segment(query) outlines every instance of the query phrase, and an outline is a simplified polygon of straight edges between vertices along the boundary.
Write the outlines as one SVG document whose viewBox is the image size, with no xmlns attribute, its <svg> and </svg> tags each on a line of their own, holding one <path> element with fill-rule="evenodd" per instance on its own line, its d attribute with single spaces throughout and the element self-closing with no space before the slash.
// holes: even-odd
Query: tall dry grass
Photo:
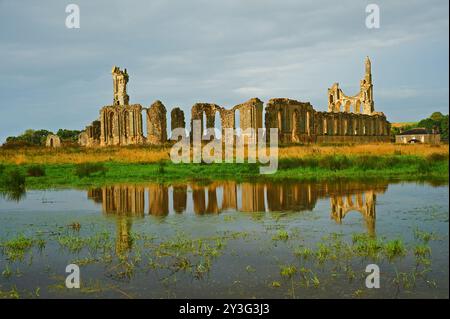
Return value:
<svg viewBox="0 0 450 319">
<path fill-rule="evenodd" d="M 77 164 L 91 162 L 103 162 L 110 161 L 132 163 L 140 163 L 157 162 L 164 159 L 168 159 L 170 148 L 153 148 L 137 147 L 133 148 L 125 147 L 107 147 L 105 148 L 62 148 L 58 149 L 34 148 L 15 150 L 4 150 L 0 149 L 0 162 L 14 164 L 55 164 L 72 163 Z"/>
<path fill-rule="evenodd" d="M 318 145 L 302 146 L 292 146 L 279 149 L 279 158 L 295 158 L 308 156 L 321 155 L 376 155 L 380 156 L 385 155 L 405 155 L 428 156 L 432 154 L 449 154 L 448 145 L 407 144 L 401 144 L 382 143 L 378 144 L 345 145 L 322 146 Z"/>
<path fill-rule="evenodd" d="M 40 148 L 18 149 L 0 149 L 0 163 L 21 164 L 52 164 L 98 162 L 112 161 L 126 163 L 149 163 L 169 159 L 170 146 L 164 147 L 157 147 L 141 146 L 139 147 L 117 147 L 95 148 L 64 148 L 56 149 Z M 299 158 L 311 156 L 342 155 L 407 155 L 428 156 L 432 154 L 442 154 L 448 156 L 449 152 L 448 145 L 435 145 L 437 146 L 422 144 L 410 145 L 386 143 L 382 144 L 346 145 L 337 146 L 339 145 L 328 146 L 324 145 L 294 146 L 284 147 L 279 148 L 279 158 Z"/>
</svg>

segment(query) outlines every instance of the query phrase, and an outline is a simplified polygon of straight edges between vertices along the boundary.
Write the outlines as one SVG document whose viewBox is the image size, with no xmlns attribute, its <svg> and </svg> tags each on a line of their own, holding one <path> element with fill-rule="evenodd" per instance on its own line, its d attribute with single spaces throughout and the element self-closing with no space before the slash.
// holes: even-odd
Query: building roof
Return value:
<svg viewBox="0 0 450 319">
<path fill-rule="evenodd" d="M 400 133 L 397 135 L 422 135 L 433 134 L 432 131 L 428 130 L 425 128 L 414 128 Z"/>
</svg>

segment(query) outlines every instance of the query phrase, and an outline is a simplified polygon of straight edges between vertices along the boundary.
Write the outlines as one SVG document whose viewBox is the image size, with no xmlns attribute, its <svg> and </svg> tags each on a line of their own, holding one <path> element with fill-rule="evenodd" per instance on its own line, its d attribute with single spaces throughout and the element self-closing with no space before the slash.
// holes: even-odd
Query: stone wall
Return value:
<svg viewBox="0 0 450 319">
<path fill-rule="evenodd" d="M 55 148 L 57 148 L 61 146 L 61 141 L 59 137 L 59 136 L 51 134 L 47 136 L 46 141 L 45 143 L 46 147 Z"/>
<path fill-rule="evenodd" d="M 371 115 L 374 111 L 373 89 L 371 67 L 371 60 L 366 56 L 365 63 L 365 76 L 360 82 L 360 90 L 356 95 L 352 96 L 345 95 L 343 91 L 339 87 L 339 83 L 334 83 L 328 90 L 328 112 L 341 112 Z"/>
<path fill-rule="evenodd" d="M 152 104 L 150 108 L 147 109 L 147 143 L 151 144 L 155 144 L 157 145 L 165 143 L 167 140 L 166 108 L 164 106 L 161 101 L 157 100 Z"/>
<path fill-rule="evenodd" d="M 175 107 L 177 108 L 172 109 L 171 114 L 171 130 L 175 129 L 176 128 L 185 128 L 186 126 L 184 113 L 179 107 Z"/>
<path fill-rule="evenodd" d="M 98 120 L 94 120 L 91 125 L 87 126 L 84 131 L 81 132 L 78 138 L 78 143 L 82 146 L 90 147 L 98 145 L 100 140 L 101 134 L 101 122 Z"/>
<path fill-rule="evenodd" d="M 235 114 L 239 110 L 240 118 L 240 122 L 237 126 L 235 122 L 235 127 L 239 126 L 240 129 L 243 130 L 250 128 L 254 129 L 255 136 L 251 136 L 257 139 L 258 128 L 262 128 L 263 126 L 262 114 L 263 110 L 263 102 L 257 98 L 252 98 L 246 102 L 235 106 L 232 109 Z"/>
<path fill-rule="evenodd" d="M 100 112 L 100 146 L 127 145 L 140 144 L 144 143 L 145 139 L 143 135 L 142 124 L 142 106 L 138 103 L 133 105 L 116 105 L 103 107 Z"/>
<path fill-rule="evenodd" d="M 266 107 L 266 116 L 265 121 L 266 129 L 273 128 L 278 128 L 279 132 L 279 143 L 285 144 L 292 143 L 359 143 L 382 142 L 389 142 L 390 125 L 383 113 L 375 112 L 371 115 L 341 112 L 321 112 L 315 111 L 309 102 L 301 102 L 289 99 L 282 99 L 278 98 L 269 100 Z"/>
<path fill-rule="evenodd" d="M 215 124 L 215 117 L 217 112 L 221 113 L 223 110 L 219 105 L 210 103 L 197 103 L 192 106 L 191 111 L 191 136 L 192 138 L 193 122 L 195 120 L 199 120 L 201 123 L 201 137 L 204 133 L 204 128 L 208 129 L 209 128 L 214 128 Z M 206 118 L 206 123 L 204 122 Z"/>
<path fill-rule="evenodd" d="M 395 143 L 397 143 L 406 144 L 411 143 L 412 140 L 416 140 L 420 143 L 433 144 L 439 144 L 440 142 L 440 134 L 414 134 L 410 135 L 396 135 L 395 138 Z"/>
<path fill-rule="evenodd" d="M 313 142 L 314 130 L 315 127 L 314 118 L 315 111 L 309 102 L 300 102 L 295 100 L 284 98 L 270 99 L 266 106 L 265 125 L 266 129 L 274 128 L 278 128 L 279 134 L 279 142 L 282 143 L 299 143 L 297 142 L 308 143 Z"/>
<path fill-rule="evenodd" d="M 309 102 L 302 102 L 285 98 L 275 98 L 268 101 L 265 108 L 265 120 L 263 124 L 263 102 L 257 98 L 253 98 L 230 109 L 226 109 L 216 104 L 208 103 L 195 103 L 191 109 L 190 130 L 192 138 L 193 120 L 199 120 L 201 124 L 201 136 L 205 128 L 214 128 L 217 121 L 216 116 L 220 117 L 220 128 L 223 134 L 226 128 L 254 129 L 257 134 L 257 128 L 277 128 L 279 132 L 279 143 L 285 144 L 294 143 L 358 143 L 389 142 L 390 124 L 383 113 L 374 111 L 372 75 L 370 59 L 365 60 L 365 78 L 361 80 L 359 93 L 353 97 L 345 95 L 336 82 L 328 91 L 328 112 L 317 112 Z M 142 144 L 146 143 L 159 145 L 167 141 L 166 109 L 161 101 L 156 101 L 146 110 L 147 138 L 143 133 L 142 111 L 145 109 L 139 104 L 130 105 L 126 87 L 129 79 L 126 69 L 122 71 L 117 67 L 113 67 L 112 73 L 113 81 L 113 105 L 103 107 L 100 111 L 100 118 L 87 127 L 79 136 L 79 144 L 88 147 L 99 145 L 104 146 Z M 183 111 L 178 107 L 171 110 L 171 128 L 186 127 L 186 120 Z M 235 122 L 239 111 L 239 123 Z M 210 139 L 218 138 L 213 135 Z"/>
</svg>

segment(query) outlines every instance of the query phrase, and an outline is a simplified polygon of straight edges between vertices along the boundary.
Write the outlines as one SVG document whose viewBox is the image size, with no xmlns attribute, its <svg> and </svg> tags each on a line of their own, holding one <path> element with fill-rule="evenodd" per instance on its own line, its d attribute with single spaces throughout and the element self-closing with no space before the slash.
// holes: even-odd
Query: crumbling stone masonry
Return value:
<svg viewBox="0 0 450 319">
<path fill-rule="evenodd" d="M 313 109 L 310 103 L 306 103 L 288 99 L 272 99 L 267 103 L 265 120 L 266 128 L 279 128 L 279 143 L 285 144 L 292 143 L 357 143 L 380 142 L 389 142 L 390 125 L 383 113 L 376 112 L 372 115 L 339 112 L 318 112 Z"/>
<path fill-rule="evenodd" d="M 51 134 L 47 136 L 45 145 L 47 146 L 45 147 L 56 148 L 57 148 L 61 146 L 61 141 L 59 137 L 59 136 Z"/>
<path fill-rule="evenodd" d="M 128 82 L 129 78 L 128 73 L 127 75 L 127 70 L 121 71 L 119 67 L 114 66 L 112 70 L 113 82 L 114 97 L 113 101 L 113 105 L 128 105 L 129 103 L 129 97 L 127 94 L 126 86 Z"/>
<path fill-rule="evenodd" d="M 319 112 L 314 110 L 311 104 L 288 99 L 270 99 L 266 106 L 265 128 L 279 128 L 279 143 L 291 143 L 356 143 L 389 142 L 390 124 L 382 112 L 374 112 L 373 91 L 370 59 L 366 58 L 365 65 L 365 77 L 361 82 L 360 93 L 352 97 L 345 96 L 335 83 L 332 88 L 328 90 L 329 101 L 328 112 Z M 361 104 L 363 108 L 362 114 L 360 110 Z"/>
<path fill-rule="evenodd" d="M 262 127 L 262 120 L 263 102 L 257 98 L 253 98 L 246 102 L 235 106 L 231 109 L 228 110 L 216 104 L 204 103 L 196 103 L 191 110 L 191 133 L 193 126 L 193 121 L 197 120 L 201 121 L 201 131 L 203 136 L 205 128 L 214 128 L 216 119 L 216 116 L 220 116 L 220 128 L 216 128 L 221 131 L 223 137 L 225 128 L 236 128 L 238 127 L 244 130 L 248 128 L 253 128 L 256 130 Z M 236 113 L 239 112 L 239 123 L 236 123 Z"/>
<path fill-rule="evenodd" d="M 172 109 L 171 114 L 171 128 L 172 130 L 176 128 L 185 128 L 186 126 L 184 113 L 179 107 L 175 107 L 177 108 Z"/>
<path fill-rule="evenodd" d="M 201 136 L 205 135 L 204 129 L 214 128 L 215 124 L 215 120 L 216 112 L 221 112 L 222 108 L 216 104 L 204 103 L 197 103 L 192 106 L 191 111 L 191 133 L 193 130 L 193 120 L 197 120 L 201 122 Z M 191 136 L 192 138 L 192 133 Z"/>
<path fill-rule="evenodd" d="M 91 125 L 87 126 L 83 132 L 81 132 L 78 138 L 78 143 L 82 146 L 92 147 L 93 146 L 97 146 L 100 140 L 101 134 L 101 124 L 99 120 L 94 120 Z"/>
<path fill-rule="evenodd" d="M 389 134 L 390 130 L 390 125 L 383 113 L 377 113 L 373 115 L 343 113 L 315 112 L 315 142 L 320 143 L 359 143 L 382 142 L 389 142 L 390 138 Z"/>
<path fill-rule="evenodd" d="M 100 146 L 119 145 L 123 145 L 140 144 L 144 143 L 145 139 L 143 135 L 142 124 L 142 106 L 138 103 L 133 105 L 116 105 L 103 107 L 100 112 L 100 124 L 101 122 L 100 131 Z"/>
<path fill-rule="evenodd" d="M 314 141 L 314 130 L 315 126 L 314 117 L 315 111 L 309 102 L 301 102 L 294 100 L 283 98 L 270 99 L 266 106 L 265 125 L 266 129 L 273 128 L 278 128 L 280 143 L 296 143 L 300 142 L 307 143 Z"/>
<path fill-rule="evenodd" d="M 328 90 L 328 112 L 317 112 L 309 102 L 302 102 L 285 98 L 275 98 L 268 101 L 265 108 L 265 120 L 263 125 L 263 102 L 257 98 L 253 98 L 230 109 L 226 109 L 216 104 L 208 103 L 197 103 L 192 106 L 191 111 L 190 127 L 192 136 L 193 120 L 199 120 L 201 124 L 201 131 L 202 137 L 205 129 L 215 127 L 217 116 L 220 120 L 218 130 L 224 135 L 225 128 L 253 128 L 257 134 L 257 128 L 279 128 L 279 142 L 284 144 L 295 143 L 358 143 L 389 142 L 390 124 L 383 113 L 374 111 L 373 88 L 370 58 L 365 59 L 365 77 L 361 80 L 359 93 L 353 96 L 344 95 L 337 82 Z M 126 70 L 122 71 L 117 67 L 113 67 L 112 71 L 113 83 L 113 105 L 104 106 L 100 111 L 100 118 L 87 127 L 79 136 L 79 144 L 85 146 L 98 146 L 145 144 L 164 144 L 167 140 L 166 108 L 161 101 L 157 101 L 148 108 L 144 108 L 139 104 L 129 104 L 129 97 L 127 93 L 128 74 Z M 187 127 L 183 111 L 178 107 L 171 110 L 171 128 Z M 147 132 L 147 137 L 144 137 L 142 123 L 142 110 L 146 110 Z M 209 139 L 218 138 L 213 136 Z"/>
<path fill-rule="evenodd" d="M 242 131 L 250 128 L 254 129 L 253 131 L 256 135 L 251 138 L 257 138 L 258 128 L 263 128 L 262 118 L 263 106 L 263 102 L 257 98 L 252 98 L 246 102 L 235 106 L 233 110 L 235 114 L 238 110 L 240 115 L 239 127 Z M 234 126 L 236 129 L 236 122 Z"/>
<path fill-rule="evenodd" d="M 147 109 L 147 142 L 151 144 L 164 144 L 167 140 L 166 109 L 161 101 L 157 100 L 152 104 L 150 108 Z"/>
<path fill-rule="evenodd" d="M 346 96 L 340 88 L 338 83 L 334 83 L 331 88 L 328 89 L 328 112 L 339 112 L 343 111 L 347 113 L 351 112 L 359 114 L 361 113 L 371 115 L 374 111 L 373 90 L 371 67 L 371 60 L 366 56 L 365 65 L 365 77 L 360 82 L 360 89 L 359 93 L 353 96 Z M 361 105 L 363 109 L 361 112 Z"/>
</svg>

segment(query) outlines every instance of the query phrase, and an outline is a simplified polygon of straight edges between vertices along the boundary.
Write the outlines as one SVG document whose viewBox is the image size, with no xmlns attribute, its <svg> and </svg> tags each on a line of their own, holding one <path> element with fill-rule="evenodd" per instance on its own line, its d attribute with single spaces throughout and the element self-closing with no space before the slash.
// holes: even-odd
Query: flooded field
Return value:
<svg viewBox="0 0 450 319">
<path fill-rule="evenodd" d="M 23 194 L 4 194 L 0 201 L 0 297 L 13 298 L 92 298 L 103 297 L 126 298 L 400 298 L 449 298 L 448 185 L 428 183 L 347 182 L 333 183 L 240 183 L 223 182 L 168 185 L 152 184 L 140 185 L 124 184 L 92 189 L 31 190 Z M 81 288 L 66 289 L 66 267 L 69 263 L 80 266 Z M 380 289 L 366 289 L 367 264 L 377 264 L 380 269 Z"/>
</svg>

